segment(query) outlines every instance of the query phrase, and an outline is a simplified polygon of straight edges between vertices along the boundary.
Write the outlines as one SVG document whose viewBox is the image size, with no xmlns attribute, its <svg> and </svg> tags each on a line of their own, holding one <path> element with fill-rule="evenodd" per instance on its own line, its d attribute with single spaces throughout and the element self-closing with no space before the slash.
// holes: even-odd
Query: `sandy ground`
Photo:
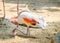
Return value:
<svg viewBox="0 0 60 43">
<path fill-rule="evenodd" d="M 60 7 L 51 7 L 56 9 L 59 9 L 59 11 L 37 10 L 36 11 L 35 10 L 32 10 L 32 8 L 29 8 L 32 12 L 35 12 L 37 14 L 44 17 L 47 22 L 48 25 L 47 26 L 48 29 L 44 31 L 40 29 L 38 29 L 36 30 L 36 29 L 31 29 L 31 36 L 34 36 L 38 38 L 25 38 L 25 37 L 17 36 L 15 38 L 11 38 L 11 39 L 0 40 L 0 43 L 48 43 L 49 42 L 49 43 L 56 43 L 54 37 L 56 34 L 60 32 Z M 6 16 L 7 18 L 13 17 L 14 15 L 17 15 L 17 12 L 16 12 L 16 4 L 11 4 L 11 3 L 5 3 L 5 5 L 6 7 L 5 7 L 6 8 L 5 10 L 6 10 Z M 8 32 L 9 31 L 9 35 L 11 31 L 14 27 L 17 27 L 15 25 L 12 25 L 10 22 L 5 21 L 5 23 L 7 24 L 7 26 L 9 26 L 13 28 L 10 30 L 10 28 L 7 29 L 7 32 L 6 31 L 2 33 L 5 33 L 6 32 L 6 35 Z M 0 17 L 3 16 L 3 6 L 2 6 L 2 2 L 0 2 Z M 25 6 L 24 4 L 19 6 L 19 8 L 21 10 L 21 9 L 28 9 L 28 7 L 24 7 Z M 9 23 L 9 25 L 7 23 Z M 5 27 L 2 27 L 5 28 Z M 23 6 L 21 7 L 21 6 Z M 1 33 L 1 31 L 0 32 Z M 11 26 L 10 25 L 11 25 Z M 0 27 L 1 28 L 1 27 Z M 21 33 L 20 33 L 21 34 Z M 1 37 L 1 36 L 0 36 Z"/>
</svg>

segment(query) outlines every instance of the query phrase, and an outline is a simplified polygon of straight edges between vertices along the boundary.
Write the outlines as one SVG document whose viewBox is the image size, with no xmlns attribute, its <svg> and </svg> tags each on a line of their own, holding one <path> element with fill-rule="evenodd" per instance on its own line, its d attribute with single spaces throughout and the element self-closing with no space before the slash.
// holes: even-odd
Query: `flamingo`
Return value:
<svg viewBox="0 0 60 43">
<path fill-rule="evenodd" d="M 30 26 L 34 27 L 38 27 L 44 30 L 45 28 L 46 30 L 46 23 L 45 19 L 41 16 L 39 16 L 35 14 L 30 11 L 22 10 L 23 11 L 19 12 L 19 16 L 16 16 L 12 18 L 11 22 L 17 25 L 18 24 L 23 24 L 27 25 L 27 34 L 25 35 L 30 36 L 30 28 L 29 30 Z"/>
</svg>

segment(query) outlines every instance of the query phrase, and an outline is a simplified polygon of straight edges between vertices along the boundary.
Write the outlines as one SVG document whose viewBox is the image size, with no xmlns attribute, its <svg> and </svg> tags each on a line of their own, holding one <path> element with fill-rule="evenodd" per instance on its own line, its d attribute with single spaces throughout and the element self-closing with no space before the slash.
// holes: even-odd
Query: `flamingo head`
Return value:
<svg viewBox="0 0 60 43">
<path fill-rule="evenodd" d="M 46 21 L 42 18 L 41 17 L 38 23 L 37 21 L 37 26 L 43 28 L 41 29 L 46 29 Z"/>
</svg>

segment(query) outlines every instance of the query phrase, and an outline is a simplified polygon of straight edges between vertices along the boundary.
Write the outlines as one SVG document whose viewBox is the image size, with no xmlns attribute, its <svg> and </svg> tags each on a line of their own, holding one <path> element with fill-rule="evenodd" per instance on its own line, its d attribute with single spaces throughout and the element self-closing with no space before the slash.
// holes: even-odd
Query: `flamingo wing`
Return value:
<svg viewBox="0 0 60 43">
<path fill-rule="evenodd" d="M 30 19 L 25 17 L 24 19 L 23 17 L 24 22 L 28 23 L 26 24 L 36 25 L 36 23 L 37 21 L 33 19 Z"/>
</svg>

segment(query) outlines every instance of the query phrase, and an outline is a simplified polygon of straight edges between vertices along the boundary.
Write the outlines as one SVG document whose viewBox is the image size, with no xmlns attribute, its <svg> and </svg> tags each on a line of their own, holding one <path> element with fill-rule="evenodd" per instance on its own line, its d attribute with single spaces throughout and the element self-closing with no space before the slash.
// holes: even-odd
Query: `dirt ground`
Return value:
<svg viewBox="0 0 60 43">
<path fill-rule="evenodd" d="M 11 23 L 6 20 L 6 21 L 3 22 L 7 24 L 5 25 L 8 27 L 7 30 L 3 31 L 5 29 L 6 27 L 4 25 L 3 28 L 1 26 L 0 27 L 1 32 L 0 30 L 0 39 L 1 37 L 4 38 L 0 40 L 0 43 L 57 43 L 55 39 L 56 34 L 59 33 L 60 33 L 60 12 L 60 7 L 51 7 L 54 9 L 59 9 L 59 10 L 56 11 L 52 10 L 44 10 L 47 8 L 42 8 L 42 10 L 32 10 L 32 8 L 31 7 L 27 7 L 27 5 L 23 4 L 22 5 L 20 4 L 19 8 L 20 10 L 24 9 L 28 9 L 28 8 L 33 12 L 39 15 L 39 16 L 43 16 L 45 19 L 47 23 L 47 30 L 44 30 L 44 31 L 40 29 L 31 29 L 31 36 L 37 37 L 35 38 L 27 38 L 19 36 L 15 36 L 15 38 L 13 37 L 14 38 L 9 38 L 9 34 L 11 34 L 11 32 L 16 26 L 11 24 Z M 14 17 L 12 16 L 17 15 L 16 6 L 16 4 L 9 3 L 5 3 L 6 8 L 5 6 L 6 10 L 5 8 L 6 12 L 6 17 L 9 18 Z M 2 2 L 0 2 L 0 17 L 4 16 L 3 15 L 3 9 Z M 4 39 L 5 35 L 8 39 Z M 11 26 L 12 27 L 11 31 L 10 28 Z M 4 29 L 2 31 L 1 29 L 1 28 Z M 0 21 L 0 23 L 1 23 L 1 22 Z M 23 31 L 24 31 L 24 30 L 23 29 Z M 19 33 L 19 32 L 18 31 L 18 33 Z M 1 34 L 2 33 L 4 34 Z M 8 33 L 8 34 L 7 35 L 7 33 Z M 21 34 L 21 33 L 20 32 L 20 34 Z M 9 26 L 10 26 L 10 27 L 9 27 Z"/>
</svg>

